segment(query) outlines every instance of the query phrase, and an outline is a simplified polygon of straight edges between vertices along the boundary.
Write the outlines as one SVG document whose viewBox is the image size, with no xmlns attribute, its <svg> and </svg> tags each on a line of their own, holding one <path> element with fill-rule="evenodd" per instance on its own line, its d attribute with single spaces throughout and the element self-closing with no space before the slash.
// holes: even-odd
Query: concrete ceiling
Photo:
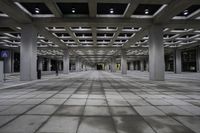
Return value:
<svg viewBox="0 0 200 133">
<path fill-rule="evenodd" d="M 169 49 L 176 48 L 185 48 L 197 46 L 199 45 L 200 35 L 200 0 L 0 0 L 0 47 L 5 48 L 19 48 L 20 46 L 21 37 L 20 33 L 24 24 L 31 23 L 37 28 L 39 33 L 37 42 L 38 48 L 38 55 L 44 55 L 62 56 L 65 49 L 70 49 L 70 55 L 74 56 L 78 56 L 90 62 L 103 62 L 110 59 L 113 56 L 119 55 L 121 49 L 126 49 L 128 56 L 138 55 L 139 56 L 148 55 L 148 33 L 149 27 L 153 24 L 163 24 L 163 29 L 164 47 Z"/>
</svg>

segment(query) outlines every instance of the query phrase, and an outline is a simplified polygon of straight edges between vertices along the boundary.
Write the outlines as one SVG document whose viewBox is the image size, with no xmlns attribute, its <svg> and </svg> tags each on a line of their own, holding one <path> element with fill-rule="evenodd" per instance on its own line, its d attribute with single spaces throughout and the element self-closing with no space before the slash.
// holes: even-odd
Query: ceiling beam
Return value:
<svg viewBox="0 0 200 133">
<path fill-rule="evenodd" d="M 96 0 L 88 0 L 89 14 L 89 16 L 93 18 L 96 17 L 97 13 L 97 4 Z"/>
<path fill-rule="evenodd" d="M 130 18 L 133 12 L 135 11 L 139 4 L 140 0 L 132 0 L 128 5 L 126 10 L 124 14 L 125 19 L 126 18 Z"/>
<path fill-rule="evenodd" d="M 76 39 L 75 33 L 73 33 L 69 27 L 65 27 L 65 28 L 67 32 L 72 38 L 76 43 L 78 45 L 80 45 L 80 43 L 77 38 Z"/>
<path fill-rule="evenodd" d="M 123 49 L 124 48 L 130 47 L 130 45 L 134 44 L 138 41 L 142 39 L 142 38 L 148 34 L 148 28 L 143 28 L 137 33 L 123 45 Z"/>
<path fill-rule="evenodd" d="M 96 27 L 92 26 L 91 25 L 92 31 L 93 45 L 96 46 L 97 46 L 97 36 Z"/>
<path fill-rule="evenodd" d="M 73 26 L 89 26 L 93 25 L 98 26 L 109 26 L 113 27 L 114 26 L 118 27 L 121 26 L 121 27 L 126 26 L 130 26 L 141 27 L 146 26 L 152 24 L 152 19 L 150 18 L 145 19 L 139 18 L 125 18 L 127 19 L 121 18 L 84 18 L 74 18 L 70 17 L 72 18 L 34 18 L 34 23 L 40 24 L 47 27 L 54 27 L 58 26 L 65 27 L 67 25 L 68 27 Z"/>
<path fill-rule="evenodd" d="M 1 11 L 5 13 L 10 17 L 16 21 L 20 23 L 31 23 L 32 21 L 30 16 L 24 12 L 13 3 L 13 1 L 9 0 L 0 0 L 1 10 Z"/>
<path fill-rule="evenodd" d="M 189 7 L 194 4 L 192 0 L 171 0 L 171 2 L 162 10 L 154 17 L 154 22 L 157 23 L 164 23 L 168 21 L 178 14 L 180 13 Z"/>
<path fill-rule="evenodd" d="M 55 16 L 56 17 L 63 17 L 63 15 L 61 11 L 57 5 L 56 2 L 55 2 L 51 0 L 44 0 L 44 1 L 46 5 L 49 9 Z"/>
<path fill-rule="evenodd" d="M 109 46 L 112 46 L 114 43 L 116 39 L 117 39 L 123 28 L 124 27 L 118 27 L 117 31 L 114 33 L 114 36 L 109 44 Z"/>
</svg>

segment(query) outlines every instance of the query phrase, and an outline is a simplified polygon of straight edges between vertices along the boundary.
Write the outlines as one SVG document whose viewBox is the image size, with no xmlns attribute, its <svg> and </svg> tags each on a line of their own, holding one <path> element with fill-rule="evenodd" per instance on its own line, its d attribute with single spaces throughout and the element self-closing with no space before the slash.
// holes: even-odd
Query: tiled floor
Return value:
<svg viewBox="0 0 200 133">
<path fill-rule="evenodd" d="M 200 81 L 198 78 L 194 78 L 189 74 L 184 76 L 184 78 L 180 75 L 171 75 L 171 80 L 169 73 L 167 80 L 158 82 L 148 81 L 145 73 L 131 72 L 125 76 L 118 73 L 101 72 L 93 71 L 86 72 L 74 73 L 62 77 L 9 88 L 0 90 L 0 133 L 200 133 Z"/>
</svg>

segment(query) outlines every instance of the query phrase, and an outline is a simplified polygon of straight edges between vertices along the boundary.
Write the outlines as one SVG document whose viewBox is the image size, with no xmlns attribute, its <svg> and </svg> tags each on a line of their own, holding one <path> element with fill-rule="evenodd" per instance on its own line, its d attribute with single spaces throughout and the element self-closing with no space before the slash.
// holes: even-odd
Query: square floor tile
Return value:
<svg viewBox="0 0 200 133">
<path fill-rule="evenodd" d="M 37 106 L 28 112 L 26 113 L 29 114 L 35 114 L 46 115 L 50 115 L 54 113 L 58 107 L 59 106 L 53 105 L 39 105 Z"/>
<path fill-rule="evenodd" d="M 189 112 L 193 114 L 194 115 L 200 115 L 200 107 L 196 106 L 192 106 L 194 105 L 190 106 L 178 106 L 183 109 L 184 109 L 184 110 Z"/>
<path fill-rule="evenodd" d="M 97 99 L 99 100 L 95 99 L 90 100 L 92 99 L 88 99 L 86 105 L 94 105 L 99 106 L 97 105 L 102 106 L 106 106 L 107 105 L 106 101 L 102 99 Z"/>
<path fill-rule="evenodd" d="M 138 116 L 125 116 L 127 117 L 123 116 L 125 117 L 114 117 L 114 121 L 117 128 L 117 132 L 120 133 L 155 133 L 149 125 L 144 121 L 142 117 Z"/>
<path fill-rule="evenodd" d="M 14 106 L 13 106 L 1 112 L 0 111 L 0 115 L 13 115 L 22 114 L 29 110 L 30 109 L 32 109 L 30 108 L 34 106 L 32 105 L 16 105 Z"/>
<path fill-rule="evenodd" d="M 182 109 L 177 106 L 157 106 L 157 108 L 158 108 L 164 112 L 164 113 L 168 115 L 173 115 L 171 116 L 176 115 L 193 115 L 191 113 L 186 111 Z"/>
<path fill-rule="evenodd" d="M 77 127 L 78 129 L 78 125 L 80 118 L 78 117 L 72 117 L 58 116 L 54 116 L 50 118 L 44 126 L 40 128 L 39 133 L 76 133 Z"/>
<path fill-rule="evenodd" d="M 45 100 L 46 99 L 28 99 L 19 104 L 33 104 L 34 105 L 39 104 Z"/>
<path fill-rule="evenodd" d="M 130 100 L 131 99 L 128 100 L 129 104 L 131 104 L 133 106 L 140 106 L 151 105 L 145 101 L 146 100 L 140 99 L 132 99 Z"/>
<path fill-rule="evenodd" d="M 165 101 L 161 99 L 146 99 L 146 101 L 153 105 L 172 105 L 172 104 Z"/>
<path fill-rule="evenodd" d="M 109 108 L 108 107 L 100 106 L 86 106 L 84 111 L 84 115 L 89 116 L 106 116 L 110 115 L 109 110 Z"/>
<path fill-rule="evenodd" d="M 113 115 L 137 115 L 136 111 L 133 111 L 135 110 L 130 107 L 110 107 L 111 113 Z"/>
<path fill-rule="evenodd" d="M 194 117 L 182 116 L 178 116 L 174 118 L 183 124 L 183 125 L 189 128 L 195 132 L 196 133 L 200 133 L 200 117 Z"/>
<path fill-rule="evenodd" d="M 9 116 L 0 116 L 0 126 L 1 126 L 6 123 L 15 118 L 17 116 L 11 115 Z"/>
<path fill-rule="evenodd" d="M 63 106 L 62 106 L 57 110 L 56 115 L 82 115 L 84 110 L 84 106 L 73 106 L 67 105 L 69 106 L 65 105 Z"/>
<path fill-rule="evenodd" d="M 47 120 L 48 116 L 44 116 L 40 115 L 41 116 L 31 115 L 25 115 L 21 116 L 13 121 L 2 128 L 0 130 L 1 133 L 34 133 L 45 120 Z"/>
<path fill-rule="evenodd" d="M 43 103 L 41 104 L 49 104 L 56 105 L 60 105 L 64 103 L 66 99 L 60 99 L 62 98 L 58 99 L 49 99 L 47 100 Z"/>
<path fill-rule="evenodd" d="M 148 116 L 161 115 L 165 115 L 165 114 L 155 107 L 153 106 L 135 106 L 134 109 L 142 116 Z"/>
<path fill-rule="evenodd" d="M 114 124 L 111 117 L 83 117 L 83 120 L 81 122 L 77 133 L 116 133 L 114 128 Z"/>
<path fill-rule="evenodd" d="M 57 94 L 55 95 L 51 98 L 56 98 L 57 99 L 62 98 L 60 99 L 65 99 L 69 98 L 70 95 L 68 94 Z"/>
<path fill-rule="evenodd" d="M 66 105 L 85 105 L 86 103 L 86 99 L 69 99 L 63 104 Z"/>
<path fill-rule="evenodd" d="M 191 133 L 192 131 L 185 127 L 175 120 L 169 117 L 161 117 L 156 116 L 152 117 L 144 117 L 145 119 L 157 133 Z"/>
</svg>

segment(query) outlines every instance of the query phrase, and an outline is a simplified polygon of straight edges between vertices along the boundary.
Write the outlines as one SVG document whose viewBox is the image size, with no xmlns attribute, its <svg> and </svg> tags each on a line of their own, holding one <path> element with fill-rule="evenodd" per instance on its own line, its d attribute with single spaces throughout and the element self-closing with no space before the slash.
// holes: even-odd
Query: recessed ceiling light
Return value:
<svg viewBox="0 0 200 133">
<path fill-rule="evenodd" d="M 148 15 L 149 13 L 149 9 L 145 9 L 145 14 Z"/>
<path fill-rule="evenodd" d="M 75 13 L 76 12 L 74 7 L 73 9 L 72 7 L 72 13 Z"/>
<path fill-rule="evenodd" d="M 189 11 L 188 13 L 188 10 L 185 10 L 183 13 L 185 16 L 188 15 Z"/>
<path fill-rule="evenodd" d="M 40 13 L 40 9 L 39 8 L 35 8 L 35 13 L 38 14 Z"/>
<path fill-rule="evenodd" d="M 110 10 L 111 15 L 112 14 L 114 13 L 114 9 L 112 7 Z"/>
</svg>

